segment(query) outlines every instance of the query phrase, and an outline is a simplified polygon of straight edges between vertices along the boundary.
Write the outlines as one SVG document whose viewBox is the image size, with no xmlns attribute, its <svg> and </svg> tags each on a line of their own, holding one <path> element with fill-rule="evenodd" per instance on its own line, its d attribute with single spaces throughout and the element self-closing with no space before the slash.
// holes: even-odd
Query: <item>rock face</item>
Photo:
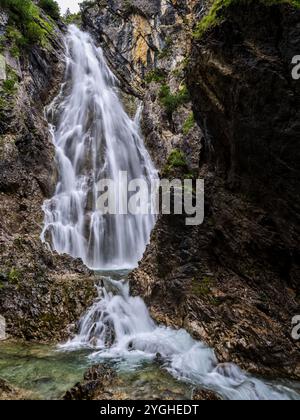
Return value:
<svg viewBox="0 0 300 420">
<path fill-rule="evenodd" d="M 0 314 L 6 318 L 8 335 L 27 339 L 50 340 L 60 339 L 65 336 L 65 328 L 79 317 L 92 300 L 94 289 L 89 272 L 77 262 L 51 254 L 41 243 L 40 236 L 43 220 L 42 205 L 45 199 L 53 194 L 57 178 L 54 149 L 44 115 L 44 108 L 53 98 L 60 86 L 64 70 L 63 47 L 63 32 L 51 21 L 52 30 L 46 33 L 43 46 L 35 45 L 30 48 L 19 51 L 19 55 L 13 54 L 10 39 L 5 32 L 9 30 L 7 15 L 0 10 L 0 33 L 4 38 L 0 60 L 4 67 L 3 77 L 0 81 L 0 262 Z M 44 25 L 49 24 L 48 18 L 44 15 Z"/>
<path fill-rule="evenodd" d="M 232 190 L 242 192 L 269 210 L 276 219 L 284 243 L 288 242 L 290 256 L 282 256 L 281 261 L 286 267 L 281 268 L 286 275 L 286 280 L 299 287 L 299 275 L 291 268 L 299 255 L 297 250 L 300 220 L 300 198 L 299 189 L 300 167 L 300 150 L 297 138 L 300 132 L 300 84 L 292 78 L 292 59 L 300 49 L 300 11 L 285 3 L 270 7 L 265 5 L 263 1 L 250 1 L 243 5 L 227 7 L 223 12 L 223 22 L 213 30 L 209 31 L 200 39 L 194 42 L 187 78 L 197 119 L 205 132 L 207 138 L 211 139 L 209 159 L 222 174 Z"/>
<path fill-rule="evenodd" d="M 193 39 L 192 31 L 212 2 L 152 2 L 150 10 L 134 2 L 125 10 L 124 2 L 106 1 L 86 8 L 83 13 L 85 26 L 101 44 L 111 66 L 122 82 L 123 89 L 143 99 L 142 126 L 148 148 L 162 175 L 181 177 L 188 174 L 206 179 L 205 223 L 198 227 L 186 227 L 184 217 L 174 216 L 160 217 L 140 267 L 131 276 L 132 292 L 144 296 L 155 320 L 176 327 L 184 327 L 195 337 L 205 341 L 215 349 L 220 361 L 232 361 L 255 373 L 299 378 L 299 344 L 291 339 L 291 320 L 299 311 L 299 149 L 296 142 L 299 129 L 299 84 L 291 79 L 291 59 L 299 50 L 299 11 L 286 4 L 265 6 L 263 1 L 245 2 L 222 9 L 223 17 L 200 39 Z M 185 156 L 187 165 L 172 165 L 169 156 L 176 149 Z M 179 99 L 185 84 L 188 88 L 190 98 Z M 192 108 L 198 125 L 191 117 Z"/>
</svg>

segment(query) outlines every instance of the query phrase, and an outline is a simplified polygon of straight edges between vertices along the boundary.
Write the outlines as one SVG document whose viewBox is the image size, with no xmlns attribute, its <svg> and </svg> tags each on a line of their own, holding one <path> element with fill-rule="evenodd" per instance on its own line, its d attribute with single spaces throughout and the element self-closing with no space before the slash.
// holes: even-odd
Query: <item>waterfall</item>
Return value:
<svg viewBox="0 0 300 420">
<path fill-rule="evenodd" d="M 134 369 L 143 363 L 156 360 L 176 378 L 215 392 L 226 400 L 300 400 L 299 394 L 286 386 L 264 382 L 245 373 L 237 366 L 231 363 L 219 364 L 213 350 L 208 347 L 203 343 L 196 341 L 183 329 L 179 330 L 156 325 L 152 319 L 142 298 L 130 296 L 128 283 L 106 278 L 103 287 L 98 286 L 99 298 L 80 321 L 79 334 L 59 348 L 65 351 L 72 351 L 84 348 L 91 349 L 93 352 L 90 357 L 92 361 L 96 363 L 109 359 L 125 365 L 126 369 Z"/>
<path fill-rule="evenodd" d="M 155 222 L 155 215 L 135 215 L 129 214 L 105 215 L 97 209 L 96 203 L 98 198 L 97 184 L 102 178 L 117 181 L 121 171 L 127 171 L 128 182 L 134 179 L 144 179 L 150 186 L 151 180 L 157 178 L 157 173 L 145 148 L 139 130 L 139 117 L 131 120 L 125 111 L 118 96 L 116 79 L 106 63 L 102 50 L 95 46 L 90 36 L 71 25 L 66 38 L 66 69 L 65 80 L 60 93 L 47 110 L 47 115 L 56 150 L 59 178 L 54 197 L 44 203 L 45 222 L 41 238 L 43 242 L 48 242 L 54 250 L 61 254 L 68 254 L 76 258 L 81 258 L 88 267 L 95 269 L 131 268 L 136 266 L 143 254 Z M 117 198 L 121 197 L 122 191 L 118 191 Z"/>
<path fill-rule="evenodd" d="M 90 36 L 71 25 L 66 40 L 66 71 L 65 80 L 60 93 L 47 110 L 47 114 L 55 146 L 58 165 L 58 182 L 54 197 L 44 203 L 45 223 L 41 238 L 58 252 L 81 258 L 87 266 L 96 269 L 117 269 L 134 267 L 142 255 L 155 222 L 155 216 L 103 215 L 97 208 L 97 183 L 101 178 L 117 179 L 120 171 L 128 171 L 128 180 L 143 179 L 148 183 L 157 178 L 157 173 L 145 148 L 139 130 L 138 117 L 132 121 L 124 110 L 118 97 L 116 80 L 106 63 L 101 49 L 96 48 Z M 111 359 L 117 363 L 125 363 L 131 369 L 144 362 L 156 360 L 176 378 L 213 390 L 226 399 L 299 399 L 298 394 L 284 386 L 264 382 L 246 374 L 233 364 L 219 364 L 214 352 L 203 343 L 195 341 L 185 330 L 177 330 L 157 325 L 151 318 L 144 302 L 140 297 L 130 297 L 128 284 L 124 281 L 117 281 L 105 277 L 103 286 L 98 286 L 99 297 L 80 321 L 79 334 L 59 348 L 65 351 L 87 348 L 92 350 L 90 357 L 93 361 Z"/>
</svg>

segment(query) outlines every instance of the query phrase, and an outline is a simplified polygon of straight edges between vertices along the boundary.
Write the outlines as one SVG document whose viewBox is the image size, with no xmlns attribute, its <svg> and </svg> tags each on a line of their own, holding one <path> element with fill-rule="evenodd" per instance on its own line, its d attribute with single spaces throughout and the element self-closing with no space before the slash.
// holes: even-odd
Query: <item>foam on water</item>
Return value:
<svg viewBox="0 0 300 420">
<path fill-rule="evenodd" d="M 225 399 L 236 400 L 280 400 L 299 399 L 300 397 L 295 391 L 284 386 L 270 384 L 250 376 L 245 373 L 234 364 L 219 364 L 214 351 L 201 342 L 196 341 L 183 329 L 179 330 L 157 325 L 151 318 L 148 310 L 142 298 L 130 296 L 128 283 L 106 279 L 104 286 L 98 288 L 99 296 L 97 300 L 80 322 L 79 334 L 60 348 L 66 351 L 71 351 L 86 348 L 95 350 L 90 357 L 96 362 L 107 359 L 117 361 L 128 369 L 135 369 L 141 362 L 159 359 L 165 368 L 176 378 L 196 384 L 216 392 Z"/>
</svg>

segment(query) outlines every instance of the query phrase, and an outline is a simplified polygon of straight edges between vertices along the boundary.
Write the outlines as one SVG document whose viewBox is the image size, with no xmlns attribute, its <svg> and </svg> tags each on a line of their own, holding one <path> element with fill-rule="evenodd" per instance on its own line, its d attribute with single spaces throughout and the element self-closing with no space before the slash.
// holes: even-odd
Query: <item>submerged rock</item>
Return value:
<svg viewBox="0 0 300 420">
<path fill-rule="evenodd" d="M 84 380 L 76 385 L 71 390 L 67 392 L 63 398 L 65 400 L 105 400 L 122 399 L 119 395 L 113 394 L 113 392 L 108 391 L 108 389 L 113 390 L 118 380 L 116 372 L 108 365 L 104 364 L 105 365 L 98 365 L 94 366 L 88 370 L 84 376 Z"/>
</svg>

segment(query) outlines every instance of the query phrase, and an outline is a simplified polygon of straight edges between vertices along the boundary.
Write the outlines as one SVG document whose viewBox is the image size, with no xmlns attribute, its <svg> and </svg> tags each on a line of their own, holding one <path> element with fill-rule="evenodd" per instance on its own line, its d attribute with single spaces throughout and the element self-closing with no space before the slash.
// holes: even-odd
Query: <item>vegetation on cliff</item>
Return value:
<svg viewBox="0 0 300 420">
<path fill-rule="evenodd" d="M 194 33 L 195 38 L 201 38 L 206 31 L 211 28 L 217 25 L 222 21 L 224 9 L 234 4 L 250 4 L 254 2 L 257 3 L 257 1 L 264 4 L 268 6 L 276 5 L 281 3 L 284 4 L 289 4 L 294 6 L 300 8 L 300 0 L 240 0 L 214 0 L 209 10 L 207 15 L 199 22 Z"/>
<path fill-rule="evenodd" d="M 29 47 L 35 44 L 45 45 L 47 42 L 47 34 L 53 32 L 53 26 L 51 19 L 59 19 L 60 13 L 58 4 L 53 0 L 40 0 L 37 6 L 32 0 L 0 0 L 0 6 L 7 11 L 9 18 L 9 24 L 6 33 L 6 38 L 11 44 L 11 48 L 13 55 L 17 56 L 22 48 Z M 50 19 L 48 19 L 41 13 L 41 9 L 43 9 Z"/>
</svg>

